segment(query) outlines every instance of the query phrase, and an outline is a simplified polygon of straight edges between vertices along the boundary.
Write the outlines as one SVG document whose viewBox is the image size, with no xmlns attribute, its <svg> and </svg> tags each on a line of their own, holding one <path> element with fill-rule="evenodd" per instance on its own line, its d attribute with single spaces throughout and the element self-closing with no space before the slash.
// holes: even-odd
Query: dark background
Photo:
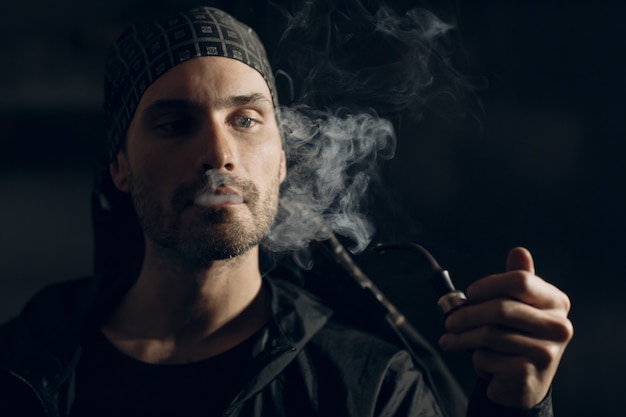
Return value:
<svg viewBox="0 0 626 417">
<path fill-rule="evenodd" d="M 444 19 L 457 22 L 450 51 L 454 65 L 482 88 L 478 92 L 479 102 L 468 103 L 471 113 L 461 118 L 454 103 L 444 101 L 423 112 L 421 121 L 402 119 L 396 158 L 383 167 L 385 191 L 373 190 L 374 212 L 379 239 L 416 240 L 429 247 L 462 288 L 478 277 L 502 270 L 508 248 L 524 244 L 534 253 L 538 273 L 571 295 L 573 306 L 571 317 L 577 333 L 565 355 L 554 386 L 555 408 L 560 416 L 623 416 L 620 396 L 626 365 L 621 355 L 626 349 L 626 338 L 622 332 L 626 313 L 623 303 L 624 203 L 622 181 L 626 174 L 624 134 L 625 12 L 621 2 L 509 1 L 471 1 L 419 3 L 436 11 Z M 0 9 L 0 273 L 0 322 L 12 317 L 34 291 L 49 283 L 91 273 L 93 259 L 89 201 L 96 141 L 101 139 L 100 116 L 102 68 L 105 51 L 129 21 L 180 5 L 191 5 L 199 2 L 95 1 L 88 2 L 27 0 L 20 2 L 4 2 Z M 382 258 L 360 255 L 356 258 L 417 326 L 435 338 L 439 323 L 429 289 L 393 256 Z M 226 8 L 257 27 L 263 39 L 274 39 L 281 25 L 266 21 L 269 14 L 253 13 L 248 1 L 230 2 Z M 467 358 L 458 355 L 447 358 L 463 382 L 469 380 Z M 414 2 L 395 2 L 405 8 Z"/>
</svg>

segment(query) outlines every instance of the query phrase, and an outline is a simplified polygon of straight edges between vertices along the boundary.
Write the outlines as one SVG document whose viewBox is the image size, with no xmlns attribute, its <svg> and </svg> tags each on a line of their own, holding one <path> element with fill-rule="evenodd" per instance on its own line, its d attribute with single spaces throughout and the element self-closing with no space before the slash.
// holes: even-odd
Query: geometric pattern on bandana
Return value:
<svg viewBox="0 0 626 417">
<path fill-rule="evenodd" d="M 147 23 L 133 25 L 124 32 L 112 47 L 105 64 L 104 105 L 104 124 L 109 160 L 113 159 L 118 150 L 139 102 L 146 89 L 167 71 L 177 65 L 195 57 L 212 56 L 228 57 L 241 61 L 259 72 L 264 78 L 270 90 L 274 106 L 278 106 L 277 96 L 274 78 L 264 47 L 254 31 L 225 12 L 218 9 L 207 7 L 199 7 Z"/>
</svg>

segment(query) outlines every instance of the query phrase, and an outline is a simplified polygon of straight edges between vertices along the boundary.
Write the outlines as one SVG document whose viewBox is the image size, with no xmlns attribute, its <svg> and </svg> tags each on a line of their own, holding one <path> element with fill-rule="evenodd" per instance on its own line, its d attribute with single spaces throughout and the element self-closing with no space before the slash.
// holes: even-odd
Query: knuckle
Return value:
<svg viewBox="0 0 626 417">
<path fill-rule="evenodd" d="M 538 369 L 546 369 L 560 357 L 561 351 L 560 346 L 553 344 L 542 344 L 535 348 L 535 360 L 536 358 L 535 367 Z"/>
<path fill-rule="evenodd" d="M 565 311 L 568 315 L 571 310 L 572 305 L 571 300 L 565 293 L 562 293 L 562 303 L 564 311 Z"/>
<path fill-rule="evenodd" d="M 564 342 L 568 342 L 573 338 L 574 334 L 574 328 L 572 322 L 568 319 L 564 319 L 560 324 L 559 328 L 558 333 L 561 337 L 559 340 Z"/>
<path fill-rule="evenodd" d="M 536 372 L 536 368 L 534 364 L 526 359 L 519 358 L 516 360 L 512 360 L 510 366 L 510 374 L 522 385 L 527 384 L 532 378 Z"/>
<path fill-rule="evenodd" d="M 500 321 L 504 321 L 505 322 L 509 319 L 513 318 L 517 309 L 516 303 L 510 300 L 504 299 L 500 299 L 493 302 L 494 314 L 498 317 Z"/>
<path fill-rule="evenodd" d="M 550 323 L 549 328 L 550 333 L 551 337 L 554 341 L 567 343 L 573 338 L 574 332 L 573 324 L 568 318 L 558 317 Z"/>
<path fill-rule="evenodd" d="M 518 292 L 524 293 L 529 291 L 532 287 L 534 278 L 534 275 L 527 271 L 520 270 L 515 272 L 513 278 L 515 281 L 516 288 Z"/>
<path fill-rule="evenodd" d="M 536 368 L 534 363 L 526 358 L 522 357 L 515 357 L 510 359 L 507 368 L 507 374 L 510 375 L 511 381 L 516 381 L 521 386 L 525 384 L 533 378 L 536 373 Z"/>
</svg>

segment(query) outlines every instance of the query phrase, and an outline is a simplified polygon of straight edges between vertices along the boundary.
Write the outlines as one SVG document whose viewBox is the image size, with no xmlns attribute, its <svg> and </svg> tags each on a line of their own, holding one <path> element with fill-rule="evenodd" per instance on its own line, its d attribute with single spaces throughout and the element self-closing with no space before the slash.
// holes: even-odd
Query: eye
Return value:
<svg viewBox="0 0 626 417">
<path fill-rule="evenodd" d="M 194 122 L 193 118 L 188 116 L 182 115 L 177 115 L 175 116 L 170 116 L 164 117 L 155 124 L 155 128 L 160 134 L 167 135 L 181 135 L 186 134 L 192 131 L 194 127 Z"/>
<path fill-rule="evenodd" d="M 245 129 L 249 129 L 255 126 L 257 122 L 255 119 L 249 117 L 241 116 L 237 116 L 233 118 L 232 124 L 235 128 L 245 130 Z"/>
</svg>

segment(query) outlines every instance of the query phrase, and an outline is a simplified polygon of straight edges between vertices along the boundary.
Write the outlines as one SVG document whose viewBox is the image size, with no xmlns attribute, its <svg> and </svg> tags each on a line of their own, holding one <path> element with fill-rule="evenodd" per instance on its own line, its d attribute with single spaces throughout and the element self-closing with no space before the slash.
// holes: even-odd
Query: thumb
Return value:
<svg viewBox="0 0 626 417">
<path fill-rule="evenodd" d="M 534 264 L 532 256 L 530 252 L 526 248 L 520 247 L 515 248 L 511 249 L 507 257 L 506 266 L 507 271 L 519 270 L 523 270 L 534 274 L 535 272 Z"/>
</svg>

